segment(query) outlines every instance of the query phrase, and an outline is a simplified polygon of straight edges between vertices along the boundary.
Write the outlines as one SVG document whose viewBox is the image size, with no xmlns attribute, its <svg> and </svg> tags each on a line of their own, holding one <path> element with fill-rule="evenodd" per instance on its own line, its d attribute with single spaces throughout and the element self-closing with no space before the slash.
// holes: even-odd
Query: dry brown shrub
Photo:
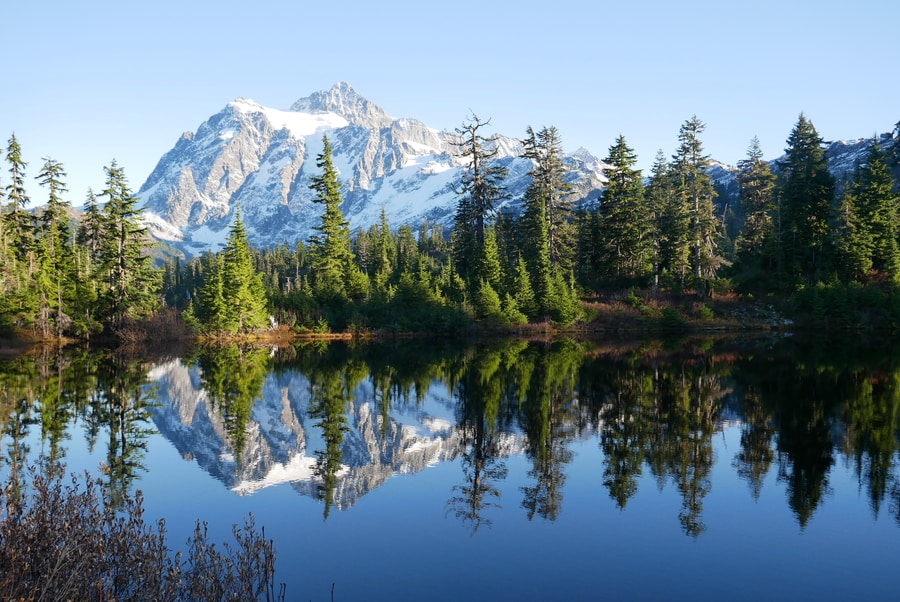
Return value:
<svg viewBox="0 0 900 602">
<path fill-rule="evenodd" d="M 276 596 L 274 589 L 274 545 L 256 525 L 251 514 L 242 527 L 233 526 L 234 544 L 225 543 L 220 549 L 208 541 L 206 524 L 198 522 L 193 535 L 188 541 L 188 553 L 172 553 L 167 544 L 165 522 L 161 521 L 152 526 L 145 522 L 141 492 L 125 497 L 120 507 L 112 508 L 99 483 L 86 474 L 81 479 L 73 475 L 66 480 L 59 469 L 45 466 L 13 472 L 0 494 L 0 600 L 188 601 L 242 601 L 283 599 L 284 589 Z M 28 487 L 23 486 L 24 477 L 31 481 Z"/>
</svg>

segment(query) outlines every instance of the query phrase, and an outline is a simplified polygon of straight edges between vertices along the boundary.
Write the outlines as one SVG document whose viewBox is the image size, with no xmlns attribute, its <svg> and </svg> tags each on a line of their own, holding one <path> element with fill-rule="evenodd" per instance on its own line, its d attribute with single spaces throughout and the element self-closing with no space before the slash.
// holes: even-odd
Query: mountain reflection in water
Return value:
<svg viewBox="0 0 900 602">
<path fill-rule="evenodd" d="M 774 338 L 662 341 L 498 340 L 471 344 L 413 341 L 379 344 L 316 343 L 275 350 L 234 346 L 147 357 L 84 349 L 44 350 L 0 362 L 0 409 L 4 418 L 2 472 L 38 455 L 65 463 L 73 440 L 83 438 L 89 451 L 105 449 L 100 474 L 113 495 L 138 486 L 145 474 L 144 459 L 165 439 L 182 458 L 223 484 L 222 491 L 250 498 L 284 486 L 315 500 L 325 521 L 334 519 L 334 510 L 350 513 L 367 496 L 405 477 L 442 491 L 442 515 L 474 536 L 508 515 L 552 524 L 566 515 L 567 500 L 600 493 L 625 515 L 657 492 L 671 491 L 681 507 L 665 511 L 681 533 L 702 541 L 710 531 L 707 504 L 718 483 L 743 482 L 745 497 L 760 503 L 776 491 L 783 501 L 772 512 L 787 512 L 802 532 L 835 496 L 854 486 L 876 521 L 887 514 L 889 528 L 900 526 L 900 346 Z M 425 478 L 426 468 L 456 467 L 449 473 Z M 584 491 L 585 474 L 594 486 Z M 151 505 L 154 491 L 143 490 Z"/>
</svg>

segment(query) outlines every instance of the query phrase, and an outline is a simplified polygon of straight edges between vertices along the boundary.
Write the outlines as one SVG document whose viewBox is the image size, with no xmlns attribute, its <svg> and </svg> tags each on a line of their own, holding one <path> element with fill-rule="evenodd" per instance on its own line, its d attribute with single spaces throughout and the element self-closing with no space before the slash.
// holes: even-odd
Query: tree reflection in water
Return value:
<svg viewBox="0 0 900 602">
<path fill-rule="evenodd" d="M 595 481 L 623 511 L 648 481 L 677 490 L 682 505 L 677 517 L 685 534 L 695 538 L 705 531 L 704 505 L 713 487 L 712 468 L 717 460 L 732 468 L 758 500 L 771 475 L 784 487 L 787 508 L 804 528 L 826 500 L 834 465 L 850 465 L 875 517 L 886 509 L 900 523 L 900 477 L 898 443 L 900 428 L 900 348 L 894 345 L 832 345 L 798 340 L 577 342 L 565 339 L 550 342 L 507 340 L 464 345 L 440 345 L 410 341 L 366 345 L 316 344 L 279 351 L 237 346 L 200 350 L 183 362 L 199 371 L 201 385 L 221 418 L 228 442 L 240 461 L 255 404 L 263 400 L 268 380 L 288 373 L 292 382 L 305 382 L 310 415 L 323 437 L 322 449 L 312 450 L 317 490 L 327 519 L 342 485 L 348 430 L 358 428 L 349 413 L 371 401 L 376 427 L 365 448 L 388 472 L 401 455 L 402 414 L 415 414 L 437 384 L 453 396 L 447 402 L 456 423 L 446 426 L 447 460 L 459 458 L 463 481 L 452 487 L 446 510 L 476 532 L 498 513 L 520 507 L 527 519 L 559 520 L 564 510 L 566 480 L 575 442 L 594 439 L 602 454 Z M 32 354 L 0 360 L 0 403 L 4 468 L 13 474 L 26 456 L 38 454 L 61 466 L 74 431 L 81 430 L 89 448 L 105 443 L 104 481 L 113 499 L 132 487 L 141 470 L 151 429 L 150 413 L 155 393 L 146 383 L 149 362 L 139 357 L 106 350 L 40 348 Z M 714 437 L 731 425 L 740 428 L 740 445 L 728 458 L 716 458 Z M 508 456 L 522 452 L 530 465 L 523 475 L 510 475 Z M 503 506 L 507 480 L 522 497 Z M 304 422 L 296 406 L 284 406 L 298 426 Z M 363 388 L 372 399 L 353 399 Z"/>
</svg>

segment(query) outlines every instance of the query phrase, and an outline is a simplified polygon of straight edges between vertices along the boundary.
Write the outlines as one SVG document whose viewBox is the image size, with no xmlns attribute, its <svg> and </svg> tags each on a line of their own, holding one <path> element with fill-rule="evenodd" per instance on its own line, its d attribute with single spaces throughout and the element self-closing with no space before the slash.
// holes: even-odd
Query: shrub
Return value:
<svg viewBox="0 0 900 602">
<path fill-rule="evenodd" d="M 673 307 L 667 307 L 662 310 L 662 314 L 659 322 L 661 327 L 668 329 L 681 330 L 686 327 L 686 321 L 679 311 Z"/>
<path fill-rule="evenodd" d="M 697 307 L 697 314 L 700 319 L 705 320 L 711 320 L 715 318 L 715 313 L 708 305 L 702 304 Z"/>
<path fill-rule="evenodd" d="M 261 530 L 257 530 L 251 514 L 242 527 L 233 526 L 235 545 L 226 544 L 220 549 L 208 541 L 206 524 L 198 521 L 194 534 L 189 540 L 187 557 L 182 553 L 173 554 L 167 546 L 165 523 L 160 520 L 154 528 L 145 523 L 141 492 L 126 497 L 118 508 L 111 507 L 99 484 L 88 475 L 65 482 L 59 467 L 44 472 L 32 467 L 25 472 L 31 476 L 31 484 L 26 490 L 14 472 L 0 494 L 0 600 L 217 600 L 274 600 L 274 546 Z"/>
</svg>

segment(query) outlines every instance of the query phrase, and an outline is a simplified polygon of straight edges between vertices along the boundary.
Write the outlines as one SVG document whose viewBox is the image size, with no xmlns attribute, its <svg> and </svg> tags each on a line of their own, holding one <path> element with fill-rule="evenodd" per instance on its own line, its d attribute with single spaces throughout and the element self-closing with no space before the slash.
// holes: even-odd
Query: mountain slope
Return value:
<svg viewBox="0 0 900 602">
<path fill-rule="evenodd" d="M 416 119 L 391 117 L 380 107 L 359 95 L 348 83 L 338 83 L 329 90 L 316 92 L 295 102 L 287 111 L 272 109 L 245 99 L 236 99 L 192 132 L 186 132 L 160 161 L 139 191 L 150 231 L 157 239 L 169 242 L 190 257 L 223 244 L 236 208 L 241 208 L 252 244 L 263 247 L 305 241 L 320 223 L 322 210 L 309 187 L 311 177 L 321 174 L 315 163 L 326 134 L 332 143 L 334 164 L 339 171 L 343 188 L 344 214 L 353 229 L 378 223 L 382 209 L 394 228 L 407 223 L 415 228 L 425 221 L 451 228 L 458 198 L 454 192 L 466 163 L 456 155 L 455 133 L 432 129 Z M 530 161 L 520 158 L 523 148 L 520 139 L 500 135 L 497 141 L 498 161 L 510 172 L 506 182 L 509 198 L 499 209 L 517 210 L 529 181 Z M 603 162 L 582 148 L 566 157 L 576 202 L 595 201 L 606 181 Z M 826 143 L 830 168 L 840 183 L 863 160 L 872 138 Z M 740 213 L 736 168 L 712 160 L 709 171 L 721 195 L 716 201 L 720 210 Z M 884 133 L 879 139 L 886 152 L 896 152 L 898 137 Z M 781 158 L 771 162 L 777 173 Z"/>
<path fill-rule="evenodd" d="M 147 220 L 154 237 L 173 243 L 189 255 L 216 248 L 224 241 L 234 209 L 240 205 L 251 241 L 260 247 L 306 240 L 319 223 L 322 208 L 314 203 L 309 178 L 320 173 L 315 164 L 326 134 L 332 143 L 334 164 L 338 168 L 343 185 L 344 213 L 353 228 L 376 224 L 383 209 L 392 226 L 421 224 L 424 220 L 450 227 L 456 206 L 455 188 L 465 164 L 455 153 L 455 133 L 435 130 L 414 119 L 394 119 L 378 106 L 357 94 L 347 83 L 341 83 L 295 102 L 287 112 L 273 109 L 239 98 L 202 124 L 195 133 L 185 133 L 172 150 L 165 154 L 138 193 L 145 207 Z M 507 205 L 516 206 L 528 183 L 529 162 L 520 158 L 522 146 L 518 139 L 500 136 L 497 143 L 498 159 L 509 171 Z M 589 196 L 603 186 L 602 163 L 582 149 L 567 158 L 578 200 Z"/>
</svg>

